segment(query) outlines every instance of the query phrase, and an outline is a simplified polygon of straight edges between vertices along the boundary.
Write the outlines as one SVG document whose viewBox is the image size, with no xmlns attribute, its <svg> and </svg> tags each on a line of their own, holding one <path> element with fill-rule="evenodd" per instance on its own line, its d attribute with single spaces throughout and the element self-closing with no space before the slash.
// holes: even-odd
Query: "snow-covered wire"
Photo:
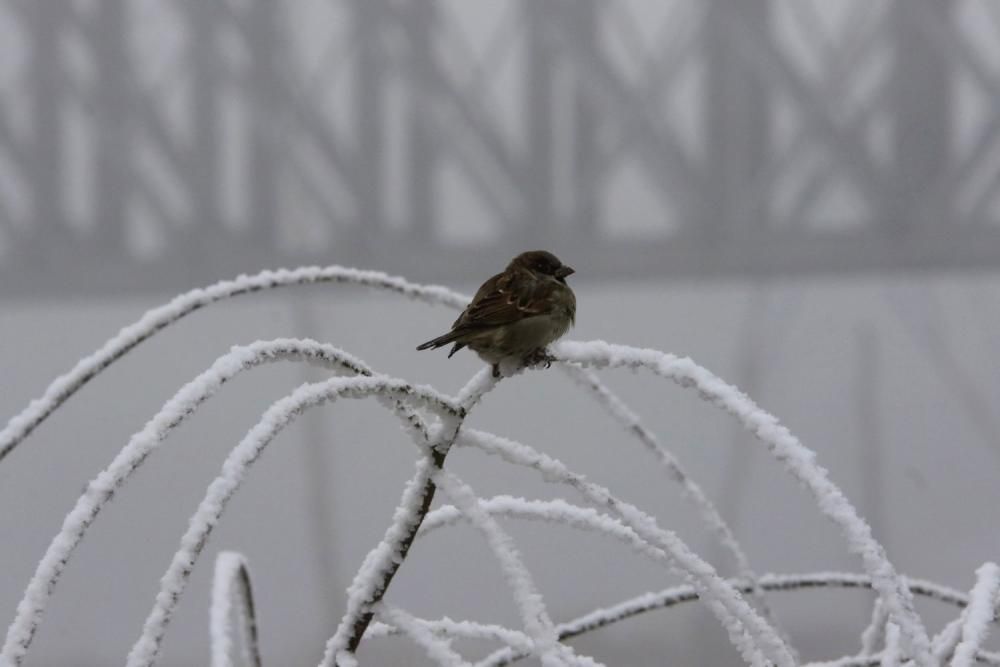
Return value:
<svg viewBox="0 0 1000 667">
<path fill-rule="evenodd" d="M 988 562 L 979 567 L 976 572 L 977 581 L 970 593 L 969 605 L 965 609 L 961 632 L 961 640 L 955 649 L 952 667 L 970 667 L 979 649 L 988 635 L 991 623 L 995 616 L 998 594 L 1000 594 L 1000 568 L 994 563 Z"/>
<path fill-rule="evenodd" d="M 18 606 L 15 618 L 9 627 L 0 655 L 0 665 L 19 665 L 28 651 L 47 604 L 72 553 L 90 526 L 115 493 L 171 432 L 189 418 L 201 405 L 238 374 L 263 364 L 286 360 L 303 360 L 356 374 L 370 375 L 370 371 L 363 362 L 336 347 L 308 340 L 278 339 L 234 347 L 226 354 L 221 356 L 206 370 L 175 393 L 115 457 L 111 463 L 91 481 L 64 520 L 60 530 L 39 562 Z"/>
<path fill-rule="evenodd" d="M 378 396 L 394 401 L 405 401 L 443 415 L 458 416 L 463 411 L 449 399 L 430 388 L 415 386 L 402 380 L 382 376 L 334 378 L 321 382 L 303 385 L 287 396 L 275 402 L 226 458 L 220 474 L 209 486 L 205 496 L 199 505 L 164 576 L 154 604 L 144 624 L 142 634 L 129 653 L 127 667 L 147 667 L 155 662 L 167 626 L 183 592 L 196 560 L 229 501 L 242 482 L 249 468 L 282 430 L 306 410 L 337 399 Z"/>
<path fill-rule="evenodd" d="M 860 556 L 866 572 L 872 577 L 873 585 L 888 607 L 892 621 L 898 625 L 907 650 L 921 667 L 934 667 L 927 632 L 915 610 L 908 590 L 868 526 L 838 487 L 831 482 L 825 469 L 815 463 L 815 453 L 807 448 L 773 416 L 760 408 L 746 395 L 689 359 L 653 350 L 593 341 L 556 343 L 551 350 L 559 360 L 597 368 L 618 367 L 635 369 L 643 368 L 687 388 L 694 388 L 706 401 L 735 416 L 746 429 L 767 445 L 768 449 L 800 483 L 812 493 L 822 513 L 839 525 L 846 538 L 849 550 Z"/>
<path fill-rule="evenodd" d="M 654 518 L 630 504 L 617 498 L 606 489 L 569 470 L 564 464 L 523 444 L 477 430 L 463 429 L 456 443 L 478 448 L 488 453 L 497 455 L 510 462 L 539 470 L 547 481 L 569 485 L 589 501 L 612 512 L 641 537 L 662 550 L 666 561 L 697 588 L 705 603 L 722 624 L 734 645 L 749 664 L 759 664 L 763 656 L 780 666 L 793 666 L 795 661 L 784 642 L 767 622 L 759 616 L 734 588 L 717 574 L 712 566 L 699 557 L 673 532 L 660 528 Z"/>
<path fill-rule="evenodd" d="M 448 641 L 442 639 L 414 617 L 403 609 L 379 602 L 372 608 L 376 613 L 399 629 L 425 650 L 428 656 L 438 664 L 444 667 L 471 667 L 469 662 L 465 661 L 460 655 L 451 648 Z"/>
<path fill-rule="evenodd" d="M 383 538 L 367 555 L 349 587 L 346 610 L 333 636 L 328 640 L 321 663 L 325 667 L 341 664 L 337 656 L 345 652 L 350 653 L 356 650 L 372 617 L 371 605 L 379 601 L 408 552 L 419 526 L 430 509 L 436 487 L 431 477 L 434 470 L 441 468 L 464 417 L 498 382 L 485 367 L 471 379 L 459 393 L 454 402 L 461 409 L 448 423 L 440 425 L 433 436 L 428 435 L 428 428 L 419 415 L 407 415 L 407 422 L 432 439 L 429 448 L 417 463 L 415 475 L 407 484 L 392 521 Z"/>
<path fill-rule="evenodd" d="M 77 362 L 73 368 L 50 383 L 42 395 L 9 420 L 0 433 L 0 462 L 54 411 L 88 382 L 132 349 L 164 328 L 193 312 L 213 303 L 232 297 L 285 286 L 319 283 L 344 283 L 389 290 L 424 302 L 462 308 L 468 303 L 467 297 L 445 287 L 420 285 L 381 272 L 362 270 L 334 265 L 326 267 L 303 267 L 292 270 L 283 269 L 263 271 L 254 275 L 243 275 L 179 295 L 166 304 L 148 311 L 135 322 L 123 328 L 93 353 Z"/>
<path fill-rule="evenodd" d="M 573 363 L 564 363 L 559 366 L 580 386 L 587 390 L 597 401 L 625 430 L 633 435 L 657 460 L 671 479 L 679 485 L 682 497 L 692 503 L 710 531 L 733 558 L 737 569 L 737 575 L 753 585 L 752 595 L 763 615 L 780 631 L 773 613 L 763 595 L 762 591 L 756 584 L 757 577 L 735 535 L 712 502 L 697 483 L 689 476 L 674 454 L 660 441 L 656 434 L 644 425 L 637 414 L 619 397 L 606 386 L 594 372 Z"/>
<path fill-rule="evenodd" d="M 258 643 L 258 632 L 250 577 L 245 556 L 236 552 L 225 551 L 219 553 L 216 559 L 210 611 L 211 667 L 233 667 L 233 654 L 239 653 L 246 664 L 261 667 L 261 659 Z M 237 624 L 234 628 L 234 617 Z"/>
</svg>

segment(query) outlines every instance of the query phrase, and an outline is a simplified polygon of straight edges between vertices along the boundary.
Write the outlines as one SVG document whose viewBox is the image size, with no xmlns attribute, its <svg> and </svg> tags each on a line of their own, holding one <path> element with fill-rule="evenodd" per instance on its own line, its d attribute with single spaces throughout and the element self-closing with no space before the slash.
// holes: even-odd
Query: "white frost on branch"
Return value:
<svg viewBox="0 0 1000 667">
<path fill-rule="evenodd" d="M 554 667 L 564 664 L 560 656 L 560 646 L 554 626 L 545 606 L 543 599 L 512 540 L 489 513 L 483 510 L 471 488 L 452 473 L 440 470 L 435 472 L 434 481 L 474 526 L 482 532 L 499 563 L 517 604 L 525 630 L 533 642 L 533 654 L 540 658 L 543 665 Z"/>
<path fill-rule="evenodd" d="M 406 484 L 401 501 L 394 513 L 393 519 L 382 540 L 367 554 L 347 591 L 346 609 L 336 632 L 327 643 L 320 666 L 340 664 L 336 657 L 347 650 L 349 636 L 357 619 L 364 614 L 377 594 L 382 593 L 380 586 L 384 574 L 392 567 L 401 564 L 403 557 L 400 546 L 419 518 L 419 512 L 424 490 L 433 470 L 432 459 L 428 453 L 418 461 L 414 477 Z"/>
<path fill-rule="evenodd" d="M 767 445 L 768 449 L 813 495 L 821 511 L 841 527 L 851 551 L 860 556 L 866 571 L 872 578 L 874 586 L 887 605 L 893 621 L 898 625 L 908 650 L 921 667 L 935 667 L 926 630 L 914 609 L 911 595 L 881 546 L 873 537 L 870 528 L 840 490 L 829 479 L 826 470 L 815 462 L 815 453 L 807 448 L 772 415 L 761 409 L 746 395 L 691 360 L 651 349 L 643 349 L 597 341 L 556 343 L 551 350 L 560 360 L 598 368 L 616 367 L 636 369 L 644 368 L 685 388 L 694 388 L 708 402 L 736 417 L 746 429 Z"/>
<path fill-rule="evenodd" d="M 423 648 L 430 658 L 443 667 L 471 667 L 471 665 L 452 649 L 447 641 L 443 640 L 423 624 L 403 609 L 382 603 L 373 606 L 374 611 L 388 622 L 392 623 L 416 643 Z"/>
<path fill-rule="evenodd" d="M 554 349 L 565 362 L 599 366 L 645 367 L 686 387 L 695 387 L 706 400 L 736 416 L 746 428 L 757 435 L 775 455 L 814 495 L 822 511 L 840 525 L 847 538 L 850 550 L 860 555 L 870 576 L 866 581 L 879 592 L 892 624 L 894 635 L 903 641 L 898 651 L 926 666 L 937 663 L 930 655 L 931 644 L 913 608 L 908 586 L 918 591 L 918 583 L 898 576 L 863 522 L 813 459 L 813 453 L 801 445 L 790 432 L 741 393 L 687 359 L 652 351 L 598 343 L 559 343 Z M 53 381 L 42 395 L 0 430 L 0 461 L 65 400 L 128 351 L 172 323 L 202 307 L 236 295 L 284 286 L 317 282 L 351 283 L 386 289 L 429 302 L 461 308 L 468 299 L 446 288 L 420 286 L 376 272 L 334 267 L 309 267 L 290 271 L 267 271 L 254 276 L 245 276 L 181 295 L 165 306 L 147 312 L 138 322 L 125 328 L 92 355 L 80 361 L 71 371 Z M 168 432 L 191 414 L 198 404 L 217 390 L 223 379 L 213 386 L 210 380 L 200 388 L 203 394 L 169 420 L 169 412 L 179 406 L 168 403 L 154 419 L 162 430 L 145 434 L 155 438 L 144 455 L 133 449 L 121 477 L 107 477 L 111 467 L 92 482 L 50 546 L 26 592 L 0 655 L 0 665 L 7 667 L 20 664 L 36 630 L 46 602 L 77 542 L 112 494 Z M 960 619 L 936 637 L 933 646 L 935 656 L 944 648 L 955 654 L 956 664 L 968 664 L 974 658 L 995 662 L 996 656 L 977 650 L 993 618 L 997 584 L 996 566 L 989 564 L 980 570 L 973 602 Z M 426 395 L 415 400 L 411 386 L 385 398 L 385 393 L 375 393 L 401 417 L 423 452 L 440 439 L 445 423 L 428 428 L 418 413 L 405 402 L 414 401 L 426 406 L 435 402 Z M 656 439 L 623 404 L 616 407 L 609 398 L 606 406 L 648 446 Z M 659 546 L 663 536 L 643 531 L 644 515 L 622 516 L 622 507 L 612 507 L 631 527 L 623 527 Z M 179 596 L 193 563 L 205 541 L 195 545 L 174 595 Z M 924 593 L 954 602 L 954 593 L 928 584 Z M 443 417 L 443 422 L 459 423 L 461 416 L 440 399 L 436 407 L 452 414 Z M 749 579 L 733 582 L 735 589 L 757 592 L 749 569 Z M 355 667 L 355 657 L 343 651 L 336 657 L 340 667 Z M 592 391 L 617 399 L 589 372 Z M 736 620 L 736 631 L 760 641 L 758 633 L 743 626 L 744 620 Z M 212 367 L 224 374 L 230 370 L 234 374 L 268 359 L 261 359 L 230 369 Z M 344 357 L 335 361 L 354 373 L 367 374 L 359 361 L 354 369 Z M 594 664 L 589 659 L 574 657 L 568 650 L 561 657 L 578 664 Z M 779 581 L 762 576 L 761 588 L 772 590 Z M 842 664 L 861 664 L 872 656 L 855 656 Z M 613 505 L 619 502 L 608 494 L 602 502 Z M 205 540 L 215 522 L 205 523 Z M 220 514 L 227 498 L 218 497 Z M 669 469 L 669 453 L 661 460 Z M 957 650 L 959 640 L 964 648 L 962 657 Z M 753 654 L 750 659 L 761 662 L 760 654 Z M 530 511 L 548 513 L 539 506 Z M 562 638 L 564 626 L 556 626 Z M 652 599 L 643 599 L 642 604 L 652 604 Z M 295 352 L 286 358 L 298 358 Z"/>
<path fill-rule="evenodd" d="M 689 476 L 676 457 L 642 421 L 632 409 L 603 383 L 593 371 L 572 363 L 564 363 L 559 366 L 580 386 L 587 390 L 610 415 L 628 432 L 634 435 L 657 460 L 671 479 L 679 485 L 682 497 L 694 505 L 708 529 L 732 556 L 735 562 L 738 576 L 750 582 L 753 596 L 765 618 L 774 625 L 777 631 L 781 630 L 771 609 L 757 583 L 757 576 L 735 535 L 712 502 L 697 483 Z M 788 638 L 783 635 L 783 639 L 788 643 Z"/>
<path fill-rule="evenodd" d="M 652 593 L 644 593 L 608 607 L 595 609 L 575 619 L 556 625 L 560 639 L 571 638 L 627 619 L 643 613 L 698 601 L 697 589 L 689 585 L 680 585 Z M 761 588 L 768 592 L 788 592 L 828 588 L 871 589 L 871 578 L 865 575 L 839 572 L 817 572 L 808 574 L 762 575 L 759 580 Z M 925 580 L 906 579 L 907 584 L 913 594 L 959 608 L 968 604 L 968 596 L 963 592 Z M 882 652 L 841 658 L 835 660 L 808 663 L 809 667 L 857 667 L 880 664 Z M 476 663 L 476 667 L 501 667 L 525 656 L 525 652 L 509 644 Z M 980 650 L 978 657 L 979 661 L 1000 666 L 1000 656 Z M 742 592 L 750 592 L 747 582 L 731 578 L 730 583 Z"/>
<path fill-rule="evenodd" d="M 593 372 L 574 364 L 563 364 L 562 367 L 570 377 L 596 397 L 598 401 L 617 422 L 634 435 L 657 459 L 667 472 L 670 478 L 681 486 L 682 496 L 694 504 L 708 528 L 716 535 L 720 542 L 732 555 L 736 562 L 739 577 L 752 581 L 756 579 L 748 560 L 734 535 L 711 501 L 697 483 L 693 481 L 670 450 L 662 444 L 656 434 L 644 426 L 638 416 L 615 394 L 608 389 Z"/>
<path fill-rule="evenodd" d="M 446 617 L 436 620 L 416 619 L 416 622 L 427 628 L 431 633 L 451 638 L 458 638 L 483 641 L 493 641 L 530 653 L 533 643 L 531 639 L 522 631 L 515 630 L 495 624 L 480 623 L 467 620 L 458 621 Z M 380 622 L 371 623 L 365 637 L 372 639 L 386 637 L 401 633 L 400 629 L 392 625 Z"/>
<path fill-rule="evenodd" d="M 616 519 L 593 509 L 572 504 L 560 499 L 546 500 L 530 500 L 504 495 L 479 500 L 481 509 L 490 514 L 520 519 L 544 521 L 609 535 L 630 547 L 639 554 L 658 562 L 663 559 L 663 552 L 642 539 L 631 529 Z M 462 521 L 463 515 L 459 509 L 450 505 L 445 505 L 427 514 L 418 535 L 423 536 L 435 530 Z"/>
<path fill-rule="evenodd" d="M 900 667 L 902 659 L 902 655 L 900 631 L 898 625 L 889 621 L 886 625 L 886 645 L 882 657 L 881 665 L 884 667 Z"/>
<path fill-rule="evenodd" d="M 166 304 L 148 311 L 137 321 L 123 328 L 92 354 L 80 360 L 71 370 L 52 381 L 41 396 L 12 418 L 0 432 L 0 462 L 56 409 L 84 385 L 126 353 L 151 336 L 190 313 L 213 303 L 235 296 L 286 286 L 316 283 L 345 283 L 388 290 L 429 303 L 461 308 L 467 304 L 469 298 L 445 287 L 420 285 L 381 272 L 334 266 L 324 267 L 303 267 L 292 270 L 283 269 L 242 276 L 181 294 Z"/>
<path fill-rule="evenodd" d="M 964 610 L 962 614 L 947 623 L 932 640 L 932 653 L 939 664 L 943 665 L 950 661 L 958 644 L 961 639 L 961 632 L 963 621 L 965 615 Z"/>
<path fill-rule="evenodd" d="M 348 598 L 345 612 L 334 635 L 327 641 L 323 657 L 320 663 L 321 667 L 332 667 L 338 663 L 337 656 L 349 650 L 349 643 L 357 622 L 367 612 L 372 601 L 382 592 L 381 587 L 388 573 L 402 562 L 404 549 L 421 515 L 425 494 L 430 492 L 428 483 L 435 468 L 435 454 L 441 461 L 453 443 L 466 413 L 498 383 L 487 368 L 483 368 L 463 387 L 454 401 L 457 413 L 446 423 L 440 424 L 429 438 L 426 450 L 417 464 L 415 473 L 404 489 L 402 498 L 394 513 L 393 520 L 379 544 L 367 554 L 347 591 Z M 408 419 L 420 432 L 428 433 L 428 428 L 421 416 L 413 414 Z M 415 438 L 419 446 L 423 444 Z"/>
<path fill-rule="evenodd" d="M 261 661 L 258 645 L 256 620 L 247 561 L 243 555 L 236 552 L 225 551 L 218 554 L 215 567 L 210 612 L 211 667 L 232 667 L 234 654 L 241 654 L 244 664 L 260 667 Z"/>
<path fill-rule="evenodd" d="M 128 667 L 147 667 L 155 662 L 166 628 L 183 592 L 196 560 L 229 501 L 242 482 L 249 468 L 278 433 L 308 409 L 339 398 L 362 398 L 370 396 L 382 396 L 395 401 L 406 401 L 441 414 L 458 414 L 458 408 L 447 398 L 430 388 L 415 386 L 404 381 L 383 376 L 369 377 L 335 378 L 302 386 L 287 396 L 274 403 L 227 457 L 220 474 L 209 486 L 207 493 L 193 516 L 167 571 L 161 579 L 161 587 L 153 607 L 145 621 L 142 634 L 129 654 Z"/>
<path fill-rule="evenodd" d="M 283 360 L 304 361 L 320 364 L 327 368 L 355 373 L 371 374 L 366 365 L 355 357 L 333 346 L 309 340 L 279 339 L 233 347 L 228 353 L 220 357 L 206 370 L 175 393 L 115 457 L 111 463 L 91 481 L 65 518 L 58 534 L 54 537 L 27 586 L 0 653 L 0 665 L 19 665 L 28 651 L 47 604 L 73 551 L 83 538 L 87 530 L 115 493 L 171 432 L 185 421 L 226 383 L 242 372 L 264 364 Z"/>
<path fill-rule="evenodd" d="M 876 598 L 873 605 L 872 613 L 870 623 L 862 633 L 861 642 L 861 650 L 860 654 L 865 656 L 874 655 L 880 651 L 885 644 L 886 628 L 888 620 L 888 613 L 885 606 L 880 598 Z"/>
<path fill-rule="evenodd" d="M 987 562 L 976 570 L 977 581 L 970 593 L 970 601 L 965 611 L 961 631 L 961 640 L 955 649 L 952 667 L 970 667 L 974 661 L 977 653 L 987 636 L 996 611 L 998 593 L 1000 593 L 1000 569 L 995 563 Z"/>
<path fill-rule="evenodd" d="M 763 656 L 781 667 L 792 667 L 796 662 L 784 642 L 771 626 L 752 608 L 732 586 L 718 575 L 712 566 L 698 556 L 673 532 L 660 528 L 654 518 L 632 505 L 613 496 L 608 489 L 587 480 L 582 476 L 571 471 L 562 463 L 523 444 L 477 430 L 463 429 L 457 444 L 475 447 L 513 463 L 537 469 L 546 480 L 571 486 L 590 502 L 615 514 L 641 537 L 662 550 L 666 561 L 697 588 L 705 603 L 722 624 L 734 645 L 749 664 L 763 664 Z"/>
</svg>

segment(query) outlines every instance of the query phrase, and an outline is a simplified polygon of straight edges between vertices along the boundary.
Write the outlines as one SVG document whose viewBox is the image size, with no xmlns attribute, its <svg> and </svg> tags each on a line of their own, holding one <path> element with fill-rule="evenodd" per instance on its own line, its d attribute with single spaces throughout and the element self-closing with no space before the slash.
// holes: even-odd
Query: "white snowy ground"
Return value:
<svg viewBox="0 0 1000 667">
<path fill-rule="evenodd" d="M 1000 497 L 1000 420 L 991 407 L 1000 403 L 999 280 L 982 276 L 809 282 L 758 288 L 718 284 L 579 286 L 578 340 L 600 338 L 687 355 L 746 390 L 801 438 L 868 519 L 900 571 L 968 590 L 978 566 L 1000 553 L 994 508 Z M 470 354 L 416 353 L 412 347 L 448 327 L 454 312 L 364 290 L 326 285 L 244 297 L 197 313 L 145 343 L 80 392 L 0 465 L 0 625 L 6 627 L 38 558 L 83 486 L 172 393 L 234 344 L 292 334 L 332 342 L 381 370 L 453 393 L 481 366 Z M 380 539 L 414 461 L 414 450 L 380 407 L 354 403 L 322 409 L 280 436 L 234 500 L 211 540 L 166 640 L 162 665 L 206 663 L 208 656 L 208 607 L 214 553 L 230 548 L 246 554 L 252 566 L 265 664 L 315 664 L 345 605 L 344 590 L 365 553 Z M 239 378 L 169 440 L 99 519 L 72 561 L 51 604 L 28 664 L 94 666 L 122 661 L 139 630 L 175 544 L 221 461 L 270 402 L 321 373 L 290 365 L 259 368 Z M 668 444 L 733 524 L 757 572 L 858 571 L 839 534 L 789 478 L 729 420 L 688 393 L 646 376 L 615 372 L 606 379 Z M 650 457 L 554 368 L 505 381 L 474 414 L 469 425 L 515 437 L 560 459 L 656 515 L 725 572 L 733 570 Z M 17 412 L 51 380 L 145 310 L 166 300 L 167 295 L 120 302 L 5 304 L 0 320 L 0 422 Z M 556 622 L 677 581 L 615 542 L 548 525 L 505 523 L 517 540 Z M 517 611 L 478 532 L 463 525 L 434 532 L 416 546 L 386 599 L 422 616 L 468 618 L 517 626 Z M 739 664 L 722 631 L 699 605 L 649 614 L 575 641 L 582 650 L 610 664 Z M 868 617 L 871 593 L 821 591 L 773 595 L 773 606 L 807 659 L 852 653 Z M 448 463 L 480 493 L 552 498 L 553 488 L 474 451 L 455 451 Z M 421 664 L 412 645 L 389 638 L 370 643 L 360 656 L 372 664 Z M 918 606 L 934 632 L 954 610 L 921 601 Z"/>
</svg>

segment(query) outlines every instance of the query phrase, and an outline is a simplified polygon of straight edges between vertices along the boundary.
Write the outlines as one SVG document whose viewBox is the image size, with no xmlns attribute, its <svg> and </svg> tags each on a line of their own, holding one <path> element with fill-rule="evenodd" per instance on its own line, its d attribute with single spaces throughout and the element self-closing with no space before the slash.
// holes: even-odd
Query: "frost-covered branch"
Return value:
<svg viewBox="0 0 1000 667">
<path fill-rule="evenodd" d="M 970 594 L 970 601 L 965 610 L 961 631 L 961 640 L 955 649 L 952 667 L 970 667 L 975 658 L 976 653 L 986 638 L 995 615 L 998 593 L 1000 593 L 1000 569 L 995 563 L 987 562 L 976 571 L 977 581 Z"/>
<path fill-rule="evenodd" d="M 246 663 L 257 667 L 261 667 L 261 658 L 258 645 L 258 632 L 250 578 L 246 560 L 239 552 L 219 552 L 216 561 L 210 611 L 210 618 L 212 667 L 233 667 L 232 656 L 238 651 Z M 234 628 L 234 616 L 239 626 Z"/>
<path fill-rule="evenodd" d="M 491 515 L 550 522 L 605 534 L 619 540 L 640 554 L 657 562 L 662 558 L 662 551 L 652 546 L 619 520 L 590 508 L 578 506 L 560 499 L 548 500 L 530 500 L 502 495 L 479 500 L 481 509 Z M 428 514 L 417 536 L 422 537 L 437 529 L 457 523 L 464 515 L 453 505 L 444 505 Z"/>
<path fill-rule="evenodd" d="M 370 377 L 334 378 L 321 382 L 303 385 L 287 396 L 274 403 L 227 457 L 220 475 L 211 483 L 205 496 L 189 523 L 189 527 L 164 576 L 153 607 L 144 624 L 142 635 L 129 653 L 128 667 L 145 667 L 155 662 L 166 628 L 183 592 L 196 560 L 229 501 L 242 482 L 249 468 L 282 430 L 306 410 L 340 398 L 360 398 L 378 396 L 391 401 L 405 401 L 453 419 L 462 416 L 463 410 L 449 399 L 430 388 L 416 386 L 401 380 L 380 376 Z"/>
<path fill-rule="evenodd" d="M 480 623 L 467 620 L 457 621 L 446 617 L 438 620 L 415 619 L 418 623 L 434 633 L 446 637 L 498 642 L 525 651 L 525 655 L 530 654 L 532 644 L 531 640 L 524 632 L 493 624 Z M 391 624 L 376 622 L 371 624 L 366 634 L 366 638 L 375 639 L 400 634 L 401 630 Z"/>
<path fill-rule="evenodd" d="M 715 535 L 719 542 L 732 556 L 735 562 L 738 576 L 754 585 L 751 593 L 764 616 L 779 630 L 773 613 L 756 583 L 757 577 L 735 535 L 712 502 L 697 483 L 689 476 L 676 457 L 640 419 L 638 415 L 620 398 L 606 386 L 594 372 L 573 363 L 564 363 L 559 366 L 579 385 L 587 390 L 597 401 L 625 430 L 633 435 L 657 460 L 666 471 L 669 477 L 680 486 L 682 497 L 692 503 L 711 532 Z"/>
<path fill-rule="evenodd" d="M 430 510 L 436 489 L 432 476 L 434 471 L 442 468 L 448 452 L 454 441 L 465 415 L 489 391 L 498 383 L 487 369 L 483 369 L 473 377 L 459 393 L 454 403 L 461 411 L 446 425 L 442 425 L 435 434 L 429 448 L 418 463 L 415 475 L 407 484 L 390 526 L 382 540 L 365 558 L 348 591 L 347 609 L 336 631 L 327 643 L 321 665 L 328 667 L 344 663 L 339 656 L 355 652 L 373 616 L 371 606 L 380 601 L 408 552 L 424 518 Z M 408 421 L 418 429 L 426 433 L 428 428 L 419 415 L 408 415 Z"/>
<path fill-rule="evenodd" d="M 641 537 L 662 551 L 664 561 L 691 582 L 698 590 L 705 603 L 726 629 L 731 640 L 749 664 L 761 664 L 761 654 L 779 666 L 793 666 L 795 661 L 784 642 L 767 622 L 761 618 L 733 587 L 719 576 L 711 565 L 701 559 L 673 532 L 660 528 L 654 518 L 628 503 L 617 498 L 606 489 L 569 470 L 564 464 L 523 444 L 477 430 L 463 429 L 458 440 L 458 444 L 476 447 L 488 453 L 497 455 L 512 463 L 537 469 L 548 481 L 569 485 L 589 501 L 612 512 Z"/>
<path fill-rule="evenodd" d="M 438 664 L 447 667 L 471 667 L 469 663 L 450 647 L 449 642 L 443 640 L 432 631 L 407 612 L 399 608 L 379 602 L 372 608 L 378 615 L 398 628 L 424 649 L 428 656 Z"/>
<path fill-rule="evenodd" d="M 901 643 L 900 631 L 898 625 L 890 621 L 886 624 L 885 641 L 885 650 L 883 651 L 881 665 L 884 667 L 900 667 L 903 657 Z"/>
<path fill-rule="evenodd" d="M 596 609 L 573 620 L 558 624 L 556 628 L 560 640 L 566 640 L 628 619 L 641 614 L 698 601 L 698 594 L 692 585 L 680 585 L 657 592 L 645 593 L 608 607 Z M 529 656 L 530 640 L 521 632 L 498 626 L 444 618 L 439 620 L 419 620 L 422 624 L 434 633 L 450 637 L 497 641 L 505 646 L 478 663 L 476 667 L 500 667 Z M 832 588 L 871 590 L 871 578 L 864 575 L 834 572 L 791 575 L 762 575 L 759 580 L 761 588 L 770 593 L 791 592 Z M 906 579 L 912 594 L 959 608 L 968 604 L 968 596 L 963 592 L 923 580 Z M 881 647 L 869 654 L 864 653 L 831 661 L 809 663 L 810 667 L 857 667 L 881 664 Z M 456 508 L 437 509 L 428 516 L 420 533 L 427 533 L 460 520 L 461 515 Z M 481 501 L 483 508 L 507 516 L 520 516 L 518 509 L 521 503 L 509 503 L 505 497 Z M 383 624 L 373 624 L 366 636 L 374 639 L 396 633 L 399 629 Z M 979 652 L 979 661 L 991 664 L 1000 664 L 1000 657 L 988 652 Z M 750 585 L 738 579 L 731 579 L 730 583 L 743 593 L 750 593 Z M 525 512 L 538 501 L 530 501 L 522 508 Z"/>
<path fill-rule="evenodd" d="M 560 640 L 566 640 L 628 619 L 641 614 L 698 601 L 698 593 L 692 585 L 681 585 L 656 592 L 644 593 L 609 607 L 596 609 L 575 619 L 556 625 Z M 871 578 L 864 575 L 834 572 L 821 572 L 809 574 L 785 575 L 764 574 L 758 581 L 765 592 L 790 592 L 828 588 L 840 588 L 872 590 Z M 906 582 L 912 594 L 960 608 L 967 604 L 968 596 L 963 592 L 923 580 L 907 579 Z M 478 663 L 475 667 L 499 667 L 517 661 L 529 655 L 511 642 L 497 639 L 509 646 L 500 649 Z M 879 665 L 881 658 L 881 652 L 870 655 L 862 655 L 820 663 L 809 663 L 817 667 Z M 730 578 L 729 583 L 742 593 L 748 593 L 752 590 L 746 582 Z M 980 651 L 979 660 L 993 664 L 1000 664 L 1000 657 Z M 449 632 L 444 627 L 441 632 Z"/>
<path fill-rule="evenodd" d="M 315 362 L 325 367 L 355 374 L 370 375 L 370 371 L 363 362 L 333 346 L 307 340 L 279 339 L 234 347 L 226 354 L 218 358 L 209 368 L 176 392 L 116 456 L 110 464 L 91 481 L 64 520 L 61 528 L 42 557 L 18 607 L 0 654 L 0 665 L 20 664 L 31 644 L 47 603 L 70 557 L 90 526 L 115 493 L 170 433 L 188 419 L 201 405 L 238 374 L 263 364 L 286 360 Z"/>
<path fill-rule="evenodd" d="M 137 321 L 123 328 L 92 354 L 80 360 L 71 370 L 52 381 L 41 396 L 12 418 L 0 432 L 0 462 L 54 411 L 88 382 L 121 357 L 159 331 L 189 314 L 213 303 L 232 297 L 280 287 L 317 283 L 342 283 L 384 289 L 427 302 L 462 309 L 469 298 L 444 287 L 419 285 L 384 273 L 337 266 L 324 267 L 305 267 L 289 270 L 266 271 L 250 276 L 242 275 L 233 280 L 222 281 L 205 288 L 194 289 L 178 296 L 165 305 L 149 310 Z"/>
<path fill-rule="evenodd" d="M 616 367 L 636 369 L 643 368 L 687 388 L 694 388 L 706 401 L 735 416 L 746 429 L 767 445 L 768 449 L 800 483 L 812 493 L 821 511 L 839 526 L 847 539 L 849 549 L 859 556 L 876 589 L 888 607 L 892 620 L 898 625 L 908 651 L 921 667 L 934 667 L 930 651 L 930 642 L 923 624 L 913 608 L 913 601 L 901 578 L 887 558 L 884 549 L 873 537 L 870 528 L 840 490 L 830 481 L 826 471 L 815 462 L 815 454 L 805 446 L 773 416 L 760 408 L 746 395 L 689 359 L 649 349 L 643 349 L 596 341 L 592 342 L 564 342 L 553 345 L 553 352 L 560 360 L 597 368 Z"/>
<path fill-rule="evenodd" d="M 805 663 L 801 667 L 883 667 L 887 658 L 892 660 L 892 655 L 882 651 L 872 655 L 860 655 L 845 657 L 828 661 L 821 661 Z M 980 651 L 976 657 L 978 663 L 990 665 L 1000 665 L 1000 656 L 991 652 Z"/>
<path fill-rule="evenodd" d="M 961 638 L 962 623 L 965 616 L 964 609 L 963 613 L 958 617 L 947 623 L 932 640 L 932 653 L 939 664 L 943 665 L 951 660 Z"/>
<path fill-rule="evenodd" d="M 560 656 L 558 638 L 551 619 L 545 607 L 543 599 L 511 539 L 491 515 L 482 508 L 471 488 L 452 473 L 441 470 L 435 473 L 434 480 L 468 520 L 482 532 L 494 555 L 499 562 L 505 578 L 514 595 L 526 633 L 532 640 L 532 653 L 539 656 L 543 665 L 553 667 L 564 664 Z"/>
<path fill-rule="evenodd" d="M 880 598 L 876 598 L 873 605 L 871 620 L 867 628 L 863 631 L 861 639 L 861 648 L 860 655 L 865 656 L 874 655 L 880 651 L 885 642 L 885 636 L 888 619 L 888 613 L 885 606 Z"/>
</svg>

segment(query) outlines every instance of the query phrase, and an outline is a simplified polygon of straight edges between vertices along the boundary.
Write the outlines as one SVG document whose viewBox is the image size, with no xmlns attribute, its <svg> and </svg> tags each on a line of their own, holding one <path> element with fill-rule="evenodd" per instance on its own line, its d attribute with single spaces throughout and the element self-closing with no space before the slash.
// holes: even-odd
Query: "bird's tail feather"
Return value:
<svg viewBox="0 0 1000 667">
<path fill-rule="evenodd" d="M 417 350 L 435 349 L 454 342 L 458 335 L 454 330 L 421 344 L 417 346 Z"/>
</svg>

